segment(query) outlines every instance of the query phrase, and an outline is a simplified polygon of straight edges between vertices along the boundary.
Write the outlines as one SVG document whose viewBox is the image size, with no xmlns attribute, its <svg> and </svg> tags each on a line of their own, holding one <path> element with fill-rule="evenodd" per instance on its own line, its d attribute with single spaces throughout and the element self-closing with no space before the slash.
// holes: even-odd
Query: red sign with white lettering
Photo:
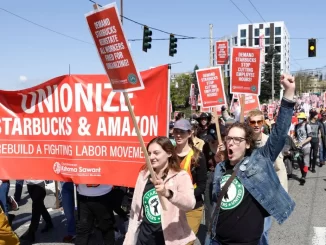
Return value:
<svg viewBox="0 0 326 245">
<path fill-rule="evenodd" d="M 232 48 L 231 63 L 231 81 L 230 92 L 231 94 L 235 93 L 246 94 L 253 94 L 260 95 L 261 70 L 260 55 L 261 49 L 259 48 L 235 47 Z"/>
</svg>

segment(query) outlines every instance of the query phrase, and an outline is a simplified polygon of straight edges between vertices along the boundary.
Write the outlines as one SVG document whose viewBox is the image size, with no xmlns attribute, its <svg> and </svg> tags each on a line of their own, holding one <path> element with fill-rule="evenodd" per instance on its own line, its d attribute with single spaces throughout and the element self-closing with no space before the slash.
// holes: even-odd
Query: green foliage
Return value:
<svg viewBox="0 0 326 245">
<path fill-rule="evenodd" d="M 177 106 L 185 106 L 185 107 L 189 105 L 190 86 L 193 81 L 193 75 L 181 74 L 171 81 L 170 88 L 170 94 L 173 107 L 174 108 Z M 175 88 L 177 84 L 178 88 Z"/>
<path fill-rule="evenodd" d="M 274 90 L 275 90 L 274 94 L 274 98 L 277 99 L 279 98 L 280 90 L 281 89 L 280 82 L 280 60 L 281 58 L 273 46 L 270 46 L 268 53 L 266 54 L 264 67 L 262 68 L 261 81 L 261 88 L 260 101 L 262 102 L 266 102 L 270 99 L 272 98 L 272 62 L 274 56 Z"/>
</svg>

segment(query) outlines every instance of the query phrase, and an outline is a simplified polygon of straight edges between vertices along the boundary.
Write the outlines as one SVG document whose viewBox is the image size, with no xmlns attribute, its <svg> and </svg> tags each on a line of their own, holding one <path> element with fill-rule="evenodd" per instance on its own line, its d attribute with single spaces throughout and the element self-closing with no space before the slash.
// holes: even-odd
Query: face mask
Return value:
<svg viewBox="0 0 326 245">
<path fill-rule="evenodd" d="M 300 124 L 301 123 L 305 121 L 302 119 L 298 119 L 298 123 Z"/>
</svg>

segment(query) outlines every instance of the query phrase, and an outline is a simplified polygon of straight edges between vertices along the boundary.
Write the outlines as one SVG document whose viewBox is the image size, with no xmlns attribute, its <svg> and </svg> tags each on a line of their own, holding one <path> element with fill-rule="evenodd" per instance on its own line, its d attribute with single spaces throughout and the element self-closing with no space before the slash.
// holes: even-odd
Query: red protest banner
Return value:
<svg viewBox="0 0 326 245">
<path fill-rule="evenodd" d="M 216 57 L 217 65 L 223 65 L 228 64 L 228 41 L 217 41 L 216 44 Z"/>
<path fill-rule="evenodd" d="M 231 64 L 231 80 L 230 93 L 253 94 L 260 95 L 260 81 L 261 75 L 260 54 L 261 50 L 258 48 L 236 47 L 232 47 Z"/>
<path fill-rule="evenodd" d="M 99 10 L 95 10 L 86 15 L 87 22 L 92 36 L 94 40 L 97 50 L 106 72 L 110 79 L 112 85 L 113 91 L 128 92 L 144 89 L 144 85 L 141 77 L 135 65 L 130 51 L 128 45 L 127 40 L 123 31 L 116 5 L 115 3 L 103 7 Z"/>
<path fill-rule="evenodd" d="M 219 67 L 213 67 L 215 68 L 210 68 L 198 70 L 196 70 L 197 79 L 201 97 L 202 103 L 202 107 L 206 108 L 208 107 L 212 107 L 226 103 L 226 99 L 225 96 L 223 78 L 221 72 L 221 68 Z"/>
<path fill-rule="evenodd" d="M 67 181 L 72 180 L 76 183 L 101 184 L 110 184 L 122 186 L 134 186 L 140 168 L 144 165 L 145 161 L 123 94 L 114 92 L 106 75 L 67 75 L 54 78 L 42 84 L 28 89 L 17 91 L 0 91 L 0 179 L 46 179 Z M 127 93 L 133 107 L 137 115 L 136 119 L 145 142 L 149 142 L 154 137 L 160 135 L 167 135 L 168 116 L 168 66 L 165 65 L 140 73 L 147 89 Z"/>
<path fill-rule="evenodd" d="M 244 112 L 245 116 L 249 111 L 256 109 L 260 109 L 260 104 L 259 99 L 257 95 L 247 95 L 249 94 L 245 95 L 245 103 Z M 233 98 L 232 99 L 230 109 L 231 107 L 231 111 L 233 114 L 238 106 L 239 108 L 239 105 L 241 109 L 241 105 L 239 102 L 240 100 L 240 95 L 238 94 L 233 94 Z M 237 100 L 237 102 L 234 102 L 234 100 Z"/>
</svg>

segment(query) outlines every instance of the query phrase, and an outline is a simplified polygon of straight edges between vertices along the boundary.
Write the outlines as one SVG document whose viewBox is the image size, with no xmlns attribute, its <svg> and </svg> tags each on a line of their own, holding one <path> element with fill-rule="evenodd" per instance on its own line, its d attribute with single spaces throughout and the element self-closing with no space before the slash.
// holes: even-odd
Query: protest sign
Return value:
<svg viewBox="0 0 326 245">
<path fill-rule="evenodd" d="M 228 64 L 228 41 L 217 41 L 216 44 L 216 57 L 217 65 L 223 65 Z"/>
<path fill-rule="evenodd" d="M 1 179 L 46 179 L 67 181 L 71 180 L 76 183 L 99 184 L 110 184 L 122 186 L 134 186 L 137 177 L 140 169 L 145 163 L 144 154 L 137 139 L 137 135 L 127 107 L 124 95 L 113 91 L 110 81 L 106 75 L 67 75 L 54 78 L 42 84 L 28 89 L 17 91 L 0 91 L 0 172 Z M 156 136 L 167 135 L 168 116 L 168 66 L 165 65 L 140 73 L 147 89 L 127 93 L 134 110 L 137 114 L 136 118 L 138 126 L 146 144 Z"/>
<path fill-rule="evenodd" d="M 97 50 L 106 72 L 110 79 L 113 91 L 126 92 L 134 91 L 143 89 L 144 85 L 141 77 L 135 65 L 122 27 L 116 5 L 117 4 L 113 3 L 105 6 L 99 10 L 92 11 L 86 15 L 88 26 L 95 43 Z"/>
<path fill-rule="evenodd" d="M 260 104 L 259 99 L 257 95 L 253 95 L 247 94 L 246 93 L 245 98 L 244 115 L 248 114 L 249 111 L 256 109 L 260 109 Z M 240 96 L 239 94 L 233 94 L 233 97 L 231 103 L 231 112 L 233 113 L 235 112 L 237 107 L 241 107 L 242 106 L 240 102 L 239 104 Z M 237 100 L 237 102 L 234 102 L 234 100 Z"/>
<path fill-rule="evenodd" d="M 206 108 L 209 107 L 213 107 L 219 105 L 225 104 L 226 102 L 223 79 L 221 72 L 221 68 L 219 67 L 214 67 L 212 68 L 203 69 L 199 70 L 196 70 L 197 80 L 202 102 L 202 107 Z"/>
<path fill-rule="evenodd" d="M 253 94 L 260 95 L 260 82 L 261 73 L 260 54 L 261 50 L 258 48 L 236 47 L 232 47 L 231 64 L 231 81 L 230 92 L 231 94 L 235 93 L 246 94 Z"/>
</svg>

